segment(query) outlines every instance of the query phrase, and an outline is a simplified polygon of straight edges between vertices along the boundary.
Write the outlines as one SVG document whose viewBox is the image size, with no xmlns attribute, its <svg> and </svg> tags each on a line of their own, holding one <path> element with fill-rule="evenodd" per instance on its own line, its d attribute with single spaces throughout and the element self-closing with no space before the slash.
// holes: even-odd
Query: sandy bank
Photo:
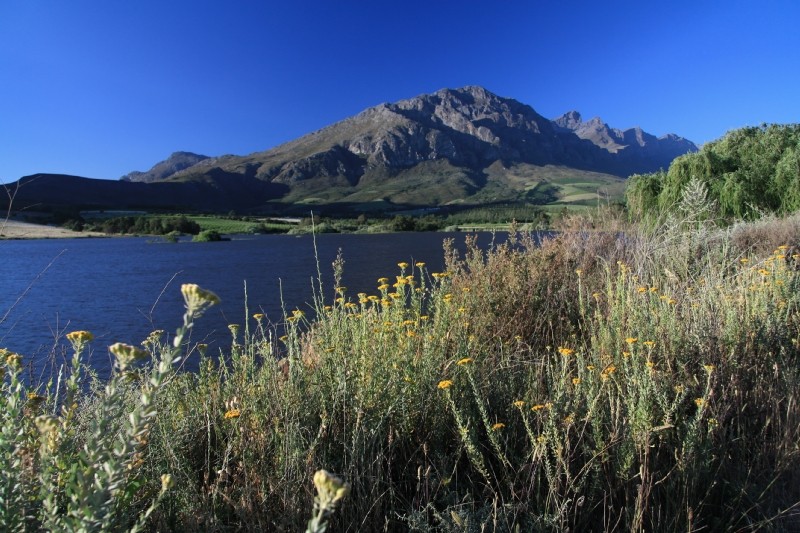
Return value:
<svg viewBox="0 0 800 533">
<path fill-rule="evenodd" d="M 10 221 L 0 221 L 0 239 L 31 239 L 54 238 L 71 238 L 104 237 L 108 235 L 97 232 L 78 232 L 62 228 L 44 225 L 8 220 Z"/>
</svg>

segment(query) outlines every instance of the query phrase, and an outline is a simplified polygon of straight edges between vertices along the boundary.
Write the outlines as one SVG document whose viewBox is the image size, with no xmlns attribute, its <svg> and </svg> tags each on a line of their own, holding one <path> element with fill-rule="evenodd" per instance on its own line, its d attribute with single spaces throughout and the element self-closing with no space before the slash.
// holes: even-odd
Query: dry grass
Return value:
<svg viewBox="0 0 800 533">
<path fill-rule="evenodd" d="M 0 239 L 44 239 L 69 238 L 104 237 L 105 234 L 97 232 L 79 232 L 70 230 L 63 228 L 17 221 L 7 220 L 0 223 Z"/>
</svg>

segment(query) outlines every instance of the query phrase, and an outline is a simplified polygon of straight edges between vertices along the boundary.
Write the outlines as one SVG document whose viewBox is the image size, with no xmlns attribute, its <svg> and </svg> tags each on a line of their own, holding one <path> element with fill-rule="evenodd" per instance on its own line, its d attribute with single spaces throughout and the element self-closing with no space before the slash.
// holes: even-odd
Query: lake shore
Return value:
<svg viewBox="0 0 800 533">
<path fill-rule="evenodd" d="M 0 223 L 0 240 L 7 239 L 50 239 L 73 238 L 106 237 L 109 235 L 98 232 L 80 232 L 74 231 L 64 228 L 11 220 Z"/>
</svg>

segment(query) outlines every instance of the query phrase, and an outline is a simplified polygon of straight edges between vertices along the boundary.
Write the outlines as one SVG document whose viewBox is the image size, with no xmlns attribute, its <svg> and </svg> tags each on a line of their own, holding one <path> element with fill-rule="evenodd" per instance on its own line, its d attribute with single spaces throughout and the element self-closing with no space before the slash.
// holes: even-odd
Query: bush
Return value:
<svg viewBox="0 0 800 533">
<path fill-rule="evenodd" d="M 218 242 L 224 240 L 222 236 L 218 231 L 214 230 L 205 230 L 200 232 L 200 233 L 193 237 L 192 242 Z"/>
</svg>

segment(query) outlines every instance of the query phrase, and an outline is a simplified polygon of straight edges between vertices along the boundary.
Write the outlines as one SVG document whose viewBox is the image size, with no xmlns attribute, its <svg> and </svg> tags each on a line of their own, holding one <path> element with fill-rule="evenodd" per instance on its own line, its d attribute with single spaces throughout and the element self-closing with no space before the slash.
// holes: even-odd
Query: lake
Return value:
<svg viewBox="0 0 800 533">
<path fill-rule="evenodd" d="M 282 300 L 288 312 L 295 308 L 310 311 L 313 297 L 312 280 L 317 280 L 314 239 L 310 236 L 265 235 L 235 237 L 228 242 L 168 244 L 149 237 L 0 241 L 0 346 L 21 354 L 35 377 L 71 356 L 63 334 L 76 330 L 88 330 L 95 335 L 88 361 L 103 377 L 111 369 L 107 346 L 117 341 L 137 345 L 154 329 L 163 329 L 171 334 L 180 323 L 184 307 L 179 287 L 184 283 L 195 283 L 218 294 L 223 301 L 199 319 L 192 334 L 192 342 L 208 342 L 210 354 L 230 343 L 229 323 L 244 324 L 253 313 L 263 312 L 273 324 L 283 320 Z M 345 261 L 343 283 L 348 288 L 347 295 L 355 299 L 356 292 L 376 293 L 377 277 L 399 275 L 398 262 L 424 262 L 431 273 L 444 268 L 443 240 L 452 237 L 458 249 L 464 250 L 465 233 L 397 233 L 393 234 L 322 234 L 315 239 L 327 302 L 334 298 L 332 264 L 340 248 Z M 491 242 L 492 234 L 479 234 L 479 243 L 485 247 Z M 245 285 L 248 305 L 245 309 Z"/>
</svg>

